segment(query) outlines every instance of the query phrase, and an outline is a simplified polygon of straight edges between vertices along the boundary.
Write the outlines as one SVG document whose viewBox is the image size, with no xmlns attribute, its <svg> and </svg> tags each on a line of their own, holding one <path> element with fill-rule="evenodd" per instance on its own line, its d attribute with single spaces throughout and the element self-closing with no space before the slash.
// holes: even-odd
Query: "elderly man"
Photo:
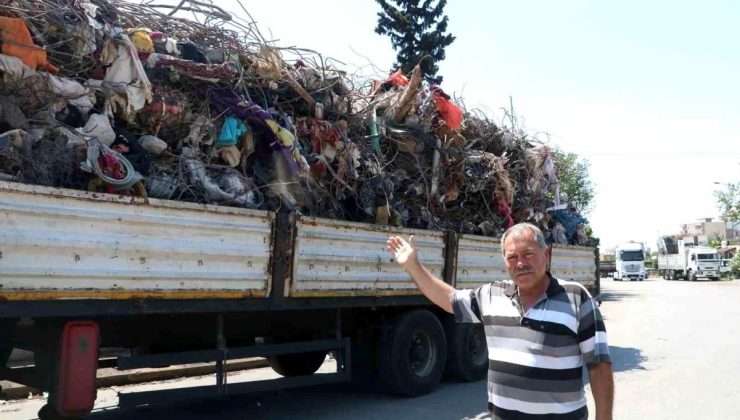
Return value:
<svg viewBox="0 0 740 420">
<path fill-rule="evenodd" d="M 484 323 L 485 327 L 489 361 L 488 390 L 489 409 L 494 419 L 588 419 L 582 372 L 583 364 L 587 365 L 598 420 L 612 419 L 613 385 L 611 365 L 604 324 L 598 308 L 586 289 L 581 284 L 554 279 L 547 270 L 549 254 L 542 232 L 532 224 L 520 223 L 507 230 L 501 240 L 504 261 L 511 281 L 496 281 L 472 290 L 457 290 L 431 274 L 418 260 L 412 235 L 408 242 L 397 236 L 388 239 L 387 247 L 425 296 L 441 308 L 454 315 L 458 322 Z"/>
</svg>

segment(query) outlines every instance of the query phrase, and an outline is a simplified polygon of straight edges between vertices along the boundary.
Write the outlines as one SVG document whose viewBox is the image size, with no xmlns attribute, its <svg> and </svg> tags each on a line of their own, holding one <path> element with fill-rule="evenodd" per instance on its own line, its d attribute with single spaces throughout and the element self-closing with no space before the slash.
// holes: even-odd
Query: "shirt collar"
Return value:
<svg viewBox="0 0 740 420">
<path fill-rule="evenodd" d="M 552 276 L 549 271 L 545 273 L 548 277 L 550 282 L 547 291 L 546 289 L 546 294 L 548 298 L 561 293 L 565 292 L 565 289 L 560 285 L 559 281 Z"/>
</svg>

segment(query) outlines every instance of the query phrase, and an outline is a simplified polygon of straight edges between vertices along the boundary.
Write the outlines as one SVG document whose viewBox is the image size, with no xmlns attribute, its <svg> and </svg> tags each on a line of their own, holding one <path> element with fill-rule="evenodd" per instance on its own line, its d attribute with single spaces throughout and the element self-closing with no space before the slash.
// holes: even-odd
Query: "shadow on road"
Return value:
<svg viewBox="0 0 740 420">
<path fill-rule="evenodd" d="M 623 299 L 632 297 L 639 296 L 639 294 L 630 292 L 612 291 L 604 291 L 601 295 L 601 302 L 610 302 L 619 301 Z"/>
<path fill-rule="evenodd" d="M 632 370 L 645 370 L 646 368 L 642 364 L 647 361 L 647 357 L 643 356 L 641 350 L 636 348 L 609 346 L 610 355 L 612 360 L 613 372 L 620 372 Z"/>
<path fill-rule="evenodd" d="M 299 418 L 304 419 L 375 419 L 379 420 L 394 419 L 472 419 L 487 418 L 486 381 L 472 383 L 444 383 L 434 392 L 428 395 L 411 399 L 396 397 L 382 391 L 357 384 L 342 384 L 311 387 L 275 392 L 267 394 L 231 397 L 225 400 L 200 401 L 173 405 L 126 409 L 114 409 L 92 413 L 85 419 L 96 420 L 133 419 L 139 420 L 238 419 L 252 418 L 267 419 Z"/>
</svg>

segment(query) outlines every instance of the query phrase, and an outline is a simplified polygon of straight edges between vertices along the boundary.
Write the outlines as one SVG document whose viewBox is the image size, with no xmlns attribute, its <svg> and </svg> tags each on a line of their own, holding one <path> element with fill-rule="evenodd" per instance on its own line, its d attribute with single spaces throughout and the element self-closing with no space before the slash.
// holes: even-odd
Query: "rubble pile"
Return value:
<svg viewBox="0 0 740 420">
<path fill-rule="evenodd" d="M 516 130 L 506 129 L 460 107 L 440 87 L 423 82 L 418 66 L 409 76 L 396 72 L 383 80 L 364 79 L 334 68 L 329 59 L 309 50 L 278 48 L 263 38 L 253 22 L 245 22 L 208 3 L 185 0 L 176 6 L 134 4 L 116 0 L 0 0 L 0 180 L 138 196 L 279 211 L 292 211 L 307 215 L 380 224 L 497 236 L 515 222 L 530 221 L 544 229 L 550 242 L 584 244 L 583 219 L 571 206 L 557 206 L 557 179 L 551 149 Z M 199 17 L 195 20 L 178 17 L 184 11 Z"/>
</svg>

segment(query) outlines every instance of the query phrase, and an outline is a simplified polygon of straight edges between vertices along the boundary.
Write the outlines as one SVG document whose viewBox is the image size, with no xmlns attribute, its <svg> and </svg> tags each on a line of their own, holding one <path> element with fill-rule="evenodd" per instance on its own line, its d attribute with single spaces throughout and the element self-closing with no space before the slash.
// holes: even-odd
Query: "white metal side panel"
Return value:
<svg viewBox="0 0 740 420">
<path fill-rule="evenodd" d="M 167 297 L 174 298 L 263 296 L 268 294 L 273 217 L 271 213 L 151 199 L 148 205 L 142 199 L 18 184 L 0 183 L 0 295 L 7 299 Z"/>
<path fill-rule="evenodd" d="M 596 264 L 594 248 L 559 245 L 552 245 L 552 251 L 550 272 L 554 277 L 565 280 L 578 282 L 582 284 L 590 290 L 595 286 Z"/>
<path fill-rule="evenodd" d="M 292 284 L 286 290 L 286 295 L 293 297 L 309 296 L 318 297 L 345 296 L 378 296 L 420 294 L 411 279 L 395 262 L 386 248 L 386 241 L 390 234 L 406 237 L 414 233 L 421 262 L 433 273 L 441 278 L 444 266 L 444 235 L 439 232 L 406 229 L 400 230 L 382 226 L 314 218 L 302 218 L 296 222 L 297 230 L 293 265 Z"/>
<path fill-rule="evenodd" d="M 683 270 L 687 267 L 684 261 L 682 261 L 679 254 L 669 254 L 665 255 L 658 255 L 658 265 L 659 269 L 664 269 Z"/>
<path fill-rule="evenodd" d="M 499 280 L 509 280 L 510 278 L 506 270 L 501 250 L 500 242 L 499 238 L 466 235 L 462 235 L 459 240 L 458 247 L 457 261 L 456 288 L 461 289 L 467 289 L 476 288 L 484 284 Z"/>
</svg>

